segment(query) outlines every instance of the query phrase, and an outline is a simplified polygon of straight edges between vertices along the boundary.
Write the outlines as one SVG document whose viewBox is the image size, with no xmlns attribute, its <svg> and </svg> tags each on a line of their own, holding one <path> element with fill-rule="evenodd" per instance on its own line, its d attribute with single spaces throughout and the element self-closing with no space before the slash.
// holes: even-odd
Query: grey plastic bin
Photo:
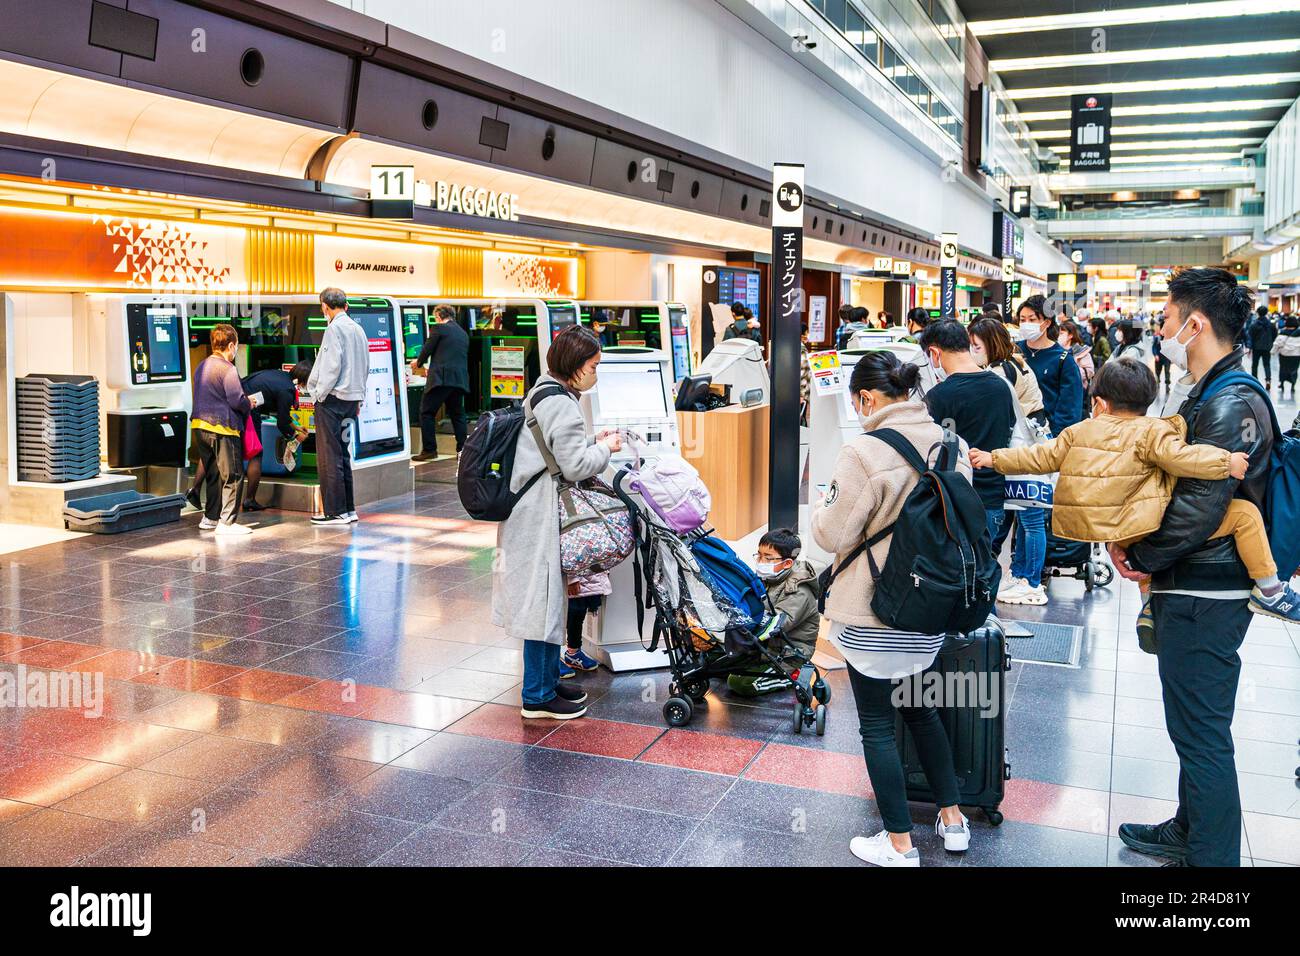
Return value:
<svg viewBox="0 0 1300 956">
<path fill-rule="evenodd" d="M 185 495 L 178 494 L 158 496 L 126 491 L 72 500 L 64 506 L 63 513 L 66 528 L 70 531 L 110 534 L 140 529 L 179 520 L 180 513 L 185 503 Z"/>
</svg>

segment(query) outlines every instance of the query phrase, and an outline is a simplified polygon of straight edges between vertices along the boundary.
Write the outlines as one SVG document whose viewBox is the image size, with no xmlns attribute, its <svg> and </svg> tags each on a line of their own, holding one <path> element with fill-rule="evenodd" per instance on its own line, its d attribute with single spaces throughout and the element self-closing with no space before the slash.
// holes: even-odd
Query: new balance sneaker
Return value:
<svg viewBox="0 0 1300 956">
<path fill-rule="evenodd" d="M 592 671 L 597 670 L 599 663 L 579 649 L 566 649 L 561 658 L 561 663 L 577 671 Z"/>
<path fill-rule="evenodd" d="M 969 847 L 971 833 L 968 819 L 962 814 L 960 825 L 944 825 L 941 813 L 936 819 L 935 828 L 936 835 L 942 839 L 946 851 L 956 853 L 965 852 Z"/>
<path fill-rule="evenodd" d="M 579 704 L 585 702 L 588 696 L 584 690 L 578 685 L 563 685 L 557 684 L 556 689 L 557 696 L 572 703 Z"/>
<path fill-rule="evenodd" d="M 250 526 L 234 523 L 223 523 L 218 524 L 215 530 L 216 536 L 242 536 L 251 534 L 253 530 Z"/>
<path fill-rule="evenodd" d="M 1173 818 L 1162 823 L 1151 825 L 1129 823 L 1121 824 L 1118 831 L 1121 841 L 1131 849 L 1148 855 L 1157 856 L 1179 861 L 1184 860 L 1188 851 L 1186 830 Z"/>
<path fill-rule="evenodd" d="M 343 526 L 350 523 L 346 515 L 320 515 L 314 516 L 310 519 L 312 526 Z"/>
<path fill-rule="evenodd" d="M 901 853 L 894 847 L 887 831 L 882 831 L 871 837 L 854 837 L 850 842 L 850 851 L 856 857 L 872 865 L 884 867 L 904 867 L 919 868 L 920 864 L 919 852 L 915 846 L 906 853 Z"/>
<path fill-rule="evenodd" d="M 200 530 L 214 530 L 217 526 L 217 522 L 205 517 L 200 520 L 199 526 Z"/>
<path fill-rule="evenodd" d="M 1003 594 L 1025 587 L 1027 583 L 1026 579 L 1012 576 L 1009 576 L 1000 582 L 998 596 L 999 600 Z"/>
<path fill-rule="evenodd" d="M 1000 592 L 997 598 L 998 602 L 1017 605 L 1031 605 L 1038 606 L 1047 604 L 1046 588 L 1041 584 L 1035 588 L 1024 581 L 1020 581 L 1016 587 L 1006 592 Z"/>
<path fill-rule="evenodd" d="M 530 719 L 545 719 L 568 720 L 582 717 L 587 711 L 586 705 L 571 702 L 557 695 L 549 701 L 539 704 L 524 704 L 521 710 L 521 716 Z"/>
<path fill-rule="evenodd" d="M 1284 585 L 1281 589 L 1271 596 L 1267 595 L 1256 585 L 1252 590 L 1249 601 L 1249 610 L 1254 613 L 1287 621 L 1300 623 L 1300 595 L 1288 585 Z"/>
</svg>

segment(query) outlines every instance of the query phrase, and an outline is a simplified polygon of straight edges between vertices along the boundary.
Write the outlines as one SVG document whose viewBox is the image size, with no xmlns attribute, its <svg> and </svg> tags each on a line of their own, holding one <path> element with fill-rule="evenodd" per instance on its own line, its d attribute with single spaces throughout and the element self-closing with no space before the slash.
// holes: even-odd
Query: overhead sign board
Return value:
<svg viewBox="0 0 1300 956">
<path fill-rule="evenodd" d="M 1110 167 L 1111 110 L 1112 94 L 1075 94 L 1071 98 L 1070 172 L 1108 172 Z"/>
<path fill-rule="evenodd" d="M 408 220 L 414 218 L 414 209 L 416 194 L 416 183 L 414 165 L 371 165 L 370 181 L 371 218 Z"/>
</svg>

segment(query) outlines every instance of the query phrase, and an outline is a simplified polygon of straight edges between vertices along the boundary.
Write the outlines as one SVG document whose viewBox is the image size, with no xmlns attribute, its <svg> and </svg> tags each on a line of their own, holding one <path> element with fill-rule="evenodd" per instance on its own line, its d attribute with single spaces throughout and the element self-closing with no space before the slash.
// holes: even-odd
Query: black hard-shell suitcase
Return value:
<svg viewBox="0 0 1300 956">
<path fill-rule="evenodd" d="M 931 673 L 944 675 L 955 672 L 975 674 L 978 697 L 964 706 L 955 706 L 948 696 L 949 687 L 945 681 L 944 704 L 939 707 L 940 718 L 950 741 L 962 805 L 981 809 L 990 823 L 997 826 L 1004 818 L 998 808 L 1004 797 L 1006 780 L 1010 778 L 1010 766 L 1005 742 L 1006 676 L 1011 660 L 1002 626 L 996 617 L 990 617 L 985 626 L 964 636 L 950 636 L 941 650 Z M 933 794 L 901 714 L 896 719 L 895 734 L 903 761 L 908 800 L 933 803 Z"/>
</svg>

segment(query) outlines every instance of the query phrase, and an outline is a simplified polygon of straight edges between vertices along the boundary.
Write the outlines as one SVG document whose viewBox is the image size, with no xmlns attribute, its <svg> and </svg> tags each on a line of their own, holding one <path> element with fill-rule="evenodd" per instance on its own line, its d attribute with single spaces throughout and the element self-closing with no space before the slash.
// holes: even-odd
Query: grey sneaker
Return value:
<svg viewBox="0 0 1300 956">
<path fill-rule="evenodd" d="M 899 853 L 893 844 L 887 831 L 882 831 L 871 837 L 854 837 L 850 842 L 850 850 L 854 856 L 874 866 L 919 868 L 920 864 L 919 852 L 915 846 L 906 853 Z"/>
<path fill-rule="evenodd" d="M 971 833 L 968 820 L 963 814 L 959 825 L 944 825 L 941 815 L 937 816 L 935 826 L 935 835 L 943 839 L 945 851 L 956 853 L 965 852 L 969 847 Z"/>
</svg>

